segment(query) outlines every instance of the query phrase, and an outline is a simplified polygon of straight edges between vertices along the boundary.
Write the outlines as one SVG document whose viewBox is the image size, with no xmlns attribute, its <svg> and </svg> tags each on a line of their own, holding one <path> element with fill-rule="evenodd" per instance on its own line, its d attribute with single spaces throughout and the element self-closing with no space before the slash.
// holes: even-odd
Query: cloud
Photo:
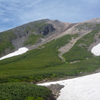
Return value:
<svg viewBox="0 0 100 100">
<path fill-rule="evenodd" d="M 10 21 L 11 20 L 7 18 L 2 21 L 5 23 L 6 23 Z"/>
<path fill-rule="evenodd" d="M 82 0 L 76 0 L 78 1 L 72 0 L 40 0 L 8 0 L 10 1 L 4 0 L 0 0 L 0 23 L 1 21 L 0 27 L 6 27 L 10 28 L 15 27 L 19 25 L 33 21 L 43 19 L 45 18 L 54 19 L 52 20 L 57 19 L 64 22 L 79 22 L 87 20 L 94 17 L 98 17 L 100 16 L 99 12 L 100 6 L 99 7 L 100 1 L 98 0 L 86 0 L 88 1 Z"/>
</svg>

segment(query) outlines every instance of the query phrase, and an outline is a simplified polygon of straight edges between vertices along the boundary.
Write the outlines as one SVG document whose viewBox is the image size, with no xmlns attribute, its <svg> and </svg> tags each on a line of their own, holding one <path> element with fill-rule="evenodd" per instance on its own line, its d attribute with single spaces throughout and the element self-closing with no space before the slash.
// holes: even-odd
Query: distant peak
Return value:
<svg viewBox="0 0 100 100">
<path fill-rule="evenodd" d="M 100 18 L 95 18 L 85 21 L 86 22 L 96 23 L 100 23 Z"/>
</svg>

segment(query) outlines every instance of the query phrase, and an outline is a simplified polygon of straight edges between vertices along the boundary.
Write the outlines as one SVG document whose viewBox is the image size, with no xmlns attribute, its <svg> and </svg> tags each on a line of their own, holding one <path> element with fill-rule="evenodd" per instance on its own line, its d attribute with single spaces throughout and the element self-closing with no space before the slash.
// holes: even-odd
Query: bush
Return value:
<svg viewBox="0 0 100 100">
<path fill-rule="evenodd" d="M 22 83 L 15 82 L 17 83 L 10 83 L 0 84 L 0 100 L 48 100 L 46 99 L 50 96 L 51 92 L 50 90 L 45 87 L 41 86 L 38 86 L 33 84 L 21 82 Z"/>
</svg>

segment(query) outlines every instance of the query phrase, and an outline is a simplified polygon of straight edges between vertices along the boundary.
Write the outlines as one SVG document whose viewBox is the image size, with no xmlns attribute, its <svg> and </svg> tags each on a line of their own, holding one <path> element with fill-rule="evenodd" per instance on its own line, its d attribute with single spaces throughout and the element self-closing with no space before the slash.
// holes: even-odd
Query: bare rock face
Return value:
<svg viewBox="0 0 100 100">
<path fill-rule="evenodd" d="M 55 99 L 58 98 L 60 91 L 64 86 L 63 85 L 55 84 L 56 85 L 53 84 L 49 86 L 46 87 L 49 88 L 52 92 L 53 94 Z"/>
<path fill-rule="evenodd" d="M 54 32 L 56 30 L 53 26 L 52 24 L 48 24 L 44 26 L 42 26 L 42 27 L 38 29 L 39 34 L 43 36 L 45 36 L 52 32 Z"/>
</svg>

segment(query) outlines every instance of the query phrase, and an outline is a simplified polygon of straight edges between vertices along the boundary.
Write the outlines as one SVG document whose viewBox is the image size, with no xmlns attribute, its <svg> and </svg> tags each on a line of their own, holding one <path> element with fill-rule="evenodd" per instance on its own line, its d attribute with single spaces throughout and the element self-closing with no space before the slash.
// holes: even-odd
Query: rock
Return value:
<svg viewBox="0 0 100 100">
<path fill-rule="evenodd" d="M 52 84 L 49 86 L 46 87 L 49 88 L 52 92 L 54 96 L 55 99 L 58 98 L 60 91 L 64 86 L 62 85 L 56 84 Z"/>
<path fill-rule="evenodd" d="M 55 29 L 52 24 L 48 24 L 44 26 L 43 26 L 40 28 L 38 30 L 41 36 L 42 35 L 44 36 L 47 35 L 52 32 L 56 30 Z"/>
</svg>

